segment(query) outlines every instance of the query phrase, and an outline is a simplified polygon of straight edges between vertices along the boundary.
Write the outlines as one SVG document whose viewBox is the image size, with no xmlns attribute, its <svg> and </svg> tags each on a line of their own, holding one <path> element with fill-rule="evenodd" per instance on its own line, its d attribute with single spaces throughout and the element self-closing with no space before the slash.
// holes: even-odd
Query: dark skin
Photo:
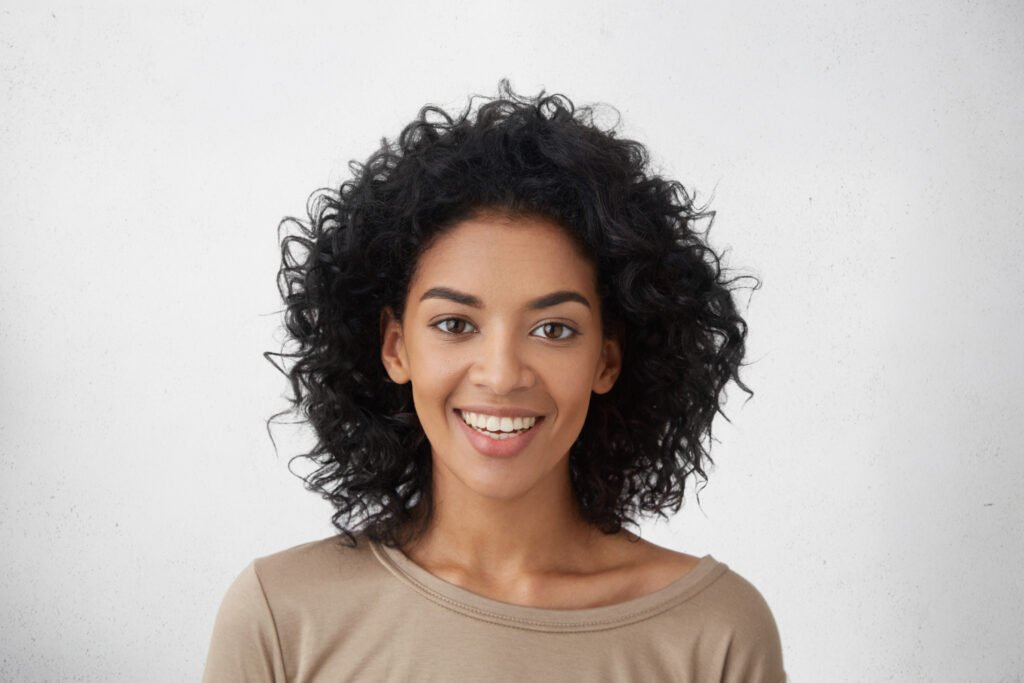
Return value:
<svg viewBox="0 0 1024 683">
<path fill-rule="evenodd" d="M 547 218 L 482 213 L 455 226 L 422 255 L 410 285 L 404 320 L 398 322 L 388 309 L 382 314 L 382 363 L 395 383 L 411 382 L 416 410 L 432 448 L 435 513 L 429 530 L 402 550 L 412 561 L 446 581 L 491 598 L 519 605 L 560 609 L 584 608 L 623 602 L 661 589 L 691 570 L 699 558 L 651 544 L 625 530 L 606 536 L 579 517 L 570 484 L 568 452 L 583 426 L 592 394 L 610 391 L 621 370 L 622 351 L 617 338 L 603 336 L 595 271 L 561 227 Z M 480 453 L 466 437 L 458 409 L 465 404 L 523 408 L 544 415 L 527 447 L 511 458 L 495 458 Z M 526 303 L 556 291 L 573 291 L 581 296 L 539 310 Z M 476 296 L 479 307 L 425 294 L 440 287 Z"/>
</svg>

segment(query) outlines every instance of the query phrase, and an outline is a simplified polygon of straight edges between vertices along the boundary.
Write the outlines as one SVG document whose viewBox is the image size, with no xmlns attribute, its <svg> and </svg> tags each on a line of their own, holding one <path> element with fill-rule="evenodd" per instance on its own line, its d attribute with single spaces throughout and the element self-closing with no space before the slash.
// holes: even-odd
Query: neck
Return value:
<svg viewBox="0 0 1024 683">
<path fill-rule="evenodd" d="M 566 464 L 563 476 L 551 476 L 520 497 L 501 499 L 480 495 L 454 478 L 435 471 L 434 484 L 434 516 L 425 532 L 403 551 L 424 568 L 449 571 L 490 581 L 512 581 L 526 577 L 555 574 L 590 573 L 608 559 L 599 550 L 608 546 L 610 538 L 588 523 L 579 515 Z"/>
</svg>

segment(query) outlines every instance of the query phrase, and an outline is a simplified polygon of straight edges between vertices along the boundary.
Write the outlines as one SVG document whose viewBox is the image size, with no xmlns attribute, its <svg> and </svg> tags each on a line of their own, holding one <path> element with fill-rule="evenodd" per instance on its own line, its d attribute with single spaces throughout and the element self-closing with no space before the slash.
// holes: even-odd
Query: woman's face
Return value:
<svg viewBox="0 0 1024 683">
<path fill-rule="evenodd" d="M 512 499 L 524 494 L 550 475 L 565 475 L 567 453 L 583 427 L 592 392 L 609 392 L 620 371 L 621 356 L 617 340 L 603 339 L 594 267 L 582 256 L 560 226 L 545 218 L 481 214 L 456 225 L 421 256 L 409 290 L 404 320 L 399 324 L 387 310 L 382 318 L 382 359 L 393 382 L 411 382 L 415 409 L 432 448 L 435 476 L 451 477 L 485 497 Z M 510 407 L 512 414 L 541 416 L 525 437 L 498 440 L 471 430 L 463 421 L 461 408 L 477 405 L 479 413 Z M 495 455 L 501 449 L 517 451 L 511 455 Z"/>
</svg>

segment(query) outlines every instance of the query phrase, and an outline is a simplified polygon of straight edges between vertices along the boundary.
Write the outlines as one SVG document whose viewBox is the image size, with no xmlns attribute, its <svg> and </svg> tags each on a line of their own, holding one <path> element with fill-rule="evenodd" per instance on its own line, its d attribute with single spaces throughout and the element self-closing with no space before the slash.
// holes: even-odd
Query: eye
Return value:
<svg viewBox="0 0 1024 683">
<path fill-rule="evenodd" d="M 573 328 L 563 323 L 555 322 L 548 322 L 550 323 L 545 323 L 537 328 L 539 330 L 546 330 L 553 327 L 558 328 L 564 331 L 568 329 L 572 334 L 568 336 L 544 337 L 548 339 L 561 341 L 569 339 L 579 334 L 574 328 Z"/>
<path fill-rule="evenodd" d="M 432 325 L 432 327 L 437 328 L 443 333 L 451 335 L 456 335 L 461 334 L 457 331 L 453 331 L 451 327 L 446 325 L 447 323 L 451 323 L 471 325 L 468 321 L 460 318 L 446 318 Z"/>
<path fill-rule="evenodd" d="M 450 336 L 461 336 L 464 332 L 461 326 L 466 325 L 472 327 L 472 323 L 462 318 L 445 318 L 430 326 L 437 329 L 444 334 Z M 535 330 L 544 330 L 549 333 L 552 328 L 563 333 L 555 336 L 542 335 L 543 338 L 553 341 L 564 341 L 578 335 L 578 331 L 566 324 L 557 322 L 549 322 L 541 325 Z M 571 332 L 568 335 L 564 334 L 565 331 Z"/>
</svg>

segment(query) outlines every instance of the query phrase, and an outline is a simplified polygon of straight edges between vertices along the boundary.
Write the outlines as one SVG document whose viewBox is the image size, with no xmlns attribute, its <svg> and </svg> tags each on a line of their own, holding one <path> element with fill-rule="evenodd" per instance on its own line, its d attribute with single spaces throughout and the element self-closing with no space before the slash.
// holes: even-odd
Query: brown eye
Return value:
<svg viewBox="0 0 1024 683">
<path fill-rule="evenodd" d="M 544 337 L 551 340 L 566 340 L 578 334 L 578 332 L 564 323 L 550 322 L 551 323 L 546 323 L 537 328 L 544 331 Z M 552 327 L 556 331 L 568 331 L 572 333 L 569 335 L 563 335 L 547 336 L 552 331 Z"/>
<path fill-rule="evenodd" d="M 454 335 L 458 335 L 462 332 L 458 327 L 461 323 L 462 325 L 469 324 L 468 321 L 458 318 L 447 318 L 436 323 L 432 326 L 447 334 Z M 454 328 L 450 324 L 448 323 L 454 324 Z"/>
</svg>

